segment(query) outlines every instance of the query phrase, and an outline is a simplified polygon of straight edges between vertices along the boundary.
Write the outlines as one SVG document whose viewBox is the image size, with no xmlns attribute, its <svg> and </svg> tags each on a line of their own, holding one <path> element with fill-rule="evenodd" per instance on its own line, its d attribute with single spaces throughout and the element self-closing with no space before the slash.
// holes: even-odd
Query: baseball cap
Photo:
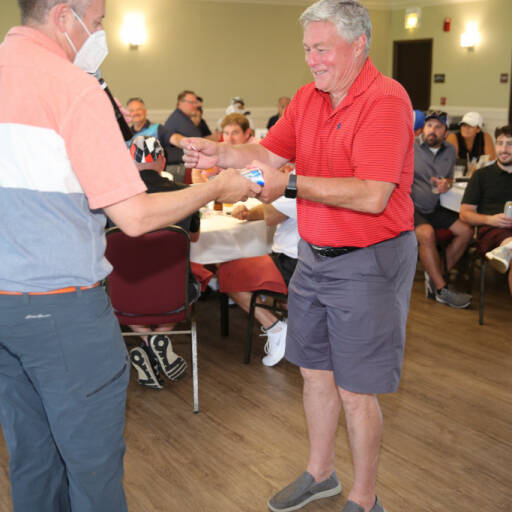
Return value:
<svg viewBox="0 0 512 512">
<path fill-rule="evenodd" d="M 481 128 L 482 128 L 483 124 L 483 119 L 479 112 L 467 112 L 463 117 L 459 124 L 466 124 L 473 127 L 477 126 Z"/>
<path fill-rule="evenodd" d="M 425 123 L 425 114 L 423 111 L 419 110 L 414 110 L 414 131 L 423 127 Z"/>
<path fill-rule="evenodd" d="M 156 162 L 160 155 L 164 155 L 164 151 L 158 139 L 152 136 L 147 136 L 139 135 L 134 138 L 130 147 L 130 153 L 135 162 L 140 163 L 147 163 Z"/>
<path fill-rule="evenodd" d="M 431 119 L 435 119 L 447 126 L 447 113 L 443 111 L 437 110 L 428 110 L 425 115 L 425 122 Z"/>
</svg>

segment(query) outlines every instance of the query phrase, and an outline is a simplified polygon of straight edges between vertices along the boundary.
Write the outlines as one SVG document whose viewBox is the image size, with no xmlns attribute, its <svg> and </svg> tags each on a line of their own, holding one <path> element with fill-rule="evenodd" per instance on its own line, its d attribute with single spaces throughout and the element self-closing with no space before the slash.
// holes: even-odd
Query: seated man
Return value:
<svg viewBox="0 0 512 512">
<path fill-rule="evenodd" d="M 143 334 L 153 331 L 171 331 L 175 324 L 169 323 L 156 326 L 129 325 L 132 330 L 141 335 L 143 342 L 141 347 L 136 347 L 129 351 L 132 364 L 137 371 L 139 383 L 150 388 L 160 389 L 164 386 L 159 374 L 163 373 L 172 381 L 180 380 L 185 375 L 187 366 L 183 358 L 177 355 L 173 350 L 171 341 L 168 336 L 155 334 L 147 336 Z M 145 137 L 140 135 L 135 137 L 130 148 L 130 152 L 134 160 L 147 189 L 147 193 L 154 193 L 180 189 L 182 187 L 160 175 L 165 167 L 165 158 L 162 146 L 155 137 Z M 191 241 L 196 241 L 199 237 L 200 220 L 198 211 L 177 224 L 189 233 Z M 200 294 L 200 287 L 192 272 L 189 287 L 189 299 L 190 303 L 196 302 Z"/>
<path fill-rule="evenodd" d="M 477 243 L 483 252 L 484 250 L 491 265 L 504 274 L 509 268 L 512 255 L 512 217 L 504 215 L 504 206 L 507 201 L 512 201 L 512 125 L 501 127 L 495 130 L 497 161 L 491 165 L 476 171 L 469 182 L 462 201 L 460 216 L 462 220 L 474 226 L 479 226 L 477 238 Z M 508 284 L 512 295 L 512 272 L 508 272 Z"/>
<path fill-rule="evenodd" d="M 267 129 L 270 129 L 282 116 L 286 108 L 290 102 L 291 101 L 289 97 L 283 97 L 285 96 L 278 98 L 278 104 L 277 102 L 278 109 L 278 113 L 268 119 L 267 125 Z"/>
<path fill-rule="evenodd" d="M 250 143 L 259 143 L 259 139 L 253 136 L 251 130 L 248 118 L 244 115 L 239 113 L 233 113 L 225 116 L 221 123 L 223 142 L 225 143 L 234 145 Z M 192 183 L 199 183 L 207 181 L 209 176 L 218 172 L 219 168 L 214 168 L 210 172 L 193 169 L 191 176 Z"/>
<path fill-rule="evenodd" d="M 425 282 L 426 296 L 455 308 L 467 308 L 471 302 L 471 296 L 448 288 L 444 278 L 439 254 L 436 247 L 435 229 L 449 229 L 454 236 L 446 251 L 446 271 L 450 270 L 464 253 L 473 235 L 473 230 L 469 225 L 459 220 L 457 213 L 440 206 L 440 194 L 449 190 L 453 182 L 453 172 L 455 161 L 455 151 L 452 145 L 445 141 L 447 129 L 447 113 L 436 111 L 429 111 L 426 115 L 422 134 L 416 139 L 414 147 L 414 179 L 412 189 L 412 197 L 415 209 L 414 220 L 420 260 L 425 270 Z"/>
<path fill-rule="evenodd" d="M 252 135 L 252 131 L 250 126 L 249 119 L 243 114 L 237 113 L 233 113 L 225 116 L 221 123 L 222 133 L 224 142 L 235 145 L 238 144 L 255 143 L 259 143 L 259 139 Z"/>
<path fill-rule="evenodd" d="M 133 136 L 131 140 L 127 142 L 129 148 L 135 136 L 140 135 L 157 137 L 160 143 L 166 152 L 170 149 L 170 135 L 162 124 L 152 123 L 147 118 L 147 111 L 143 99 L 138 97 L 128 99 L 127 106 L 132 124 L 130 127 L 133 133 Z"/>
<path fill-rule="evenodd" d="M 296 266 L 299 236 L 297 222 L 296 200 L 282 197 L 269 205 L 263 204 L 249 210 L 243 205 L 236 206 L 232 212 L 232 216 L 241 220 L 259 220 L 264 219 L 267 225 L 277 225 L 274 237 L 271 255 L 245 259 L 224 263 L 219 266 L 218 276 L 220 289 L 228 294 L 231 299 L 247 312 L 249 312 L 251 295 L 251 291 L 261 288 L 260 283 L 270 276 L 279 271 L 286 285 L 288 285 Z M 287 324 L 276 317 L 271 311 L 261 308 L 255 308 L 255 317 L 261 325 L 263 333 L 267 336 L 267 342 L 265 346 L 266 355 L 262 361 L 265 366 L 272 366 L 276 364 L 284 357 L 286 341 Z"/>
</svg>

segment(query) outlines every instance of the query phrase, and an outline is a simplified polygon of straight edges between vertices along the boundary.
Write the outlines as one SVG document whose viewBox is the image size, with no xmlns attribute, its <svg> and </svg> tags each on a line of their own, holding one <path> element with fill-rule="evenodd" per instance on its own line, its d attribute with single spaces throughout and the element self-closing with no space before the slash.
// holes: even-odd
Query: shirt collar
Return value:
<svg viewBox="0 0 512 512">
<path fill-rule="evenodd" d="M 49 51 L 67 60 L 69 60 L 64 50 L 53 40 L 42 32 L 33 28 L 26 26 L 18 26 L 10 29 L 5 38 L 15 38 L 17 37 L 31 40 L 31 41 Z"/>
</svg>

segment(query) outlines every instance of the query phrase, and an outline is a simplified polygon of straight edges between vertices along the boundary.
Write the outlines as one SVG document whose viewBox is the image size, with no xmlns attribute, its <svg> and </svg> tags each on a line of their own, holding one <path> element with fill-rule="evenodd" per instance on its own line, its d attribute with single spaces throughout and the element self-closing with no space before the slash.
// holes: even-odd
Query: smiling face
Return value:
<svg viewBox="0 0 512 512">
<path fill-rule="evenodd" d="M 512 167 L 512 137 L 502 134 L 496 139 L 496 143 L 495 148 L 498 162 L 501 166 L 506 167 Z"/>
<path fill-rule="evenodd" d="M 310 22 L 305 26 L 303 39 L 306 63 L 311 71 L 317 88 L 330 94 L 333 104 L 337 105 L 345 95 L 357 76 L 365 61 L 364 46 L 367 38 L 363 35 L 359 36 L 354 42 L 349 43 L 343 39 L 332 22 L 326 21 Z"/>
<path fill-rule="evenodd" d="M 146 121 L 147 111 L 143 103 L 137 100 L 132 100 L 128 105 L 128 110 L 130 114 L 132 122 L 136 129 L 140 129 L 144 125 Z"/>
</svg>

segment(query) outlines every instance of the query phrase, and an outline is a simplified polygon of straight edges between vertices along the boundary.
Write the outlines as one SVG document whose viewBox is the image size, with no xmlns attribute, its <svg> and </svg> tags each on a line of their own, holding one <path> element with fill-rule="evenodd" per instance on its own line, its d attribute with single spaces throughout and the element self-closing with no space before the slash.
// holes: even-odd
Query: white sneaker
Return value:
<svg viewBox="0 0 512 512">
<path fill-rule="evenodd" d="M 279 362 L 284 357 L 286 345 L 287 324 L 280 320 L 277 325 L 271 330 L 274 332 L 264 331 L 263 335 L 267 335 L 267 341 L 265 345 L 264 350 L 267 355 L 262 359 L 262 363 L 266 366 L 273 366 Z"/>
<path fill-rule="evenodd" d="M 512 256 L 512 248 L 508 247 L 509 244 L 497 247 L 491 251 L 486 253 L 486 256 L 490 263 L 498 272 L 502 273 L 506 273 L 509 267 Z"/>
</svg>

